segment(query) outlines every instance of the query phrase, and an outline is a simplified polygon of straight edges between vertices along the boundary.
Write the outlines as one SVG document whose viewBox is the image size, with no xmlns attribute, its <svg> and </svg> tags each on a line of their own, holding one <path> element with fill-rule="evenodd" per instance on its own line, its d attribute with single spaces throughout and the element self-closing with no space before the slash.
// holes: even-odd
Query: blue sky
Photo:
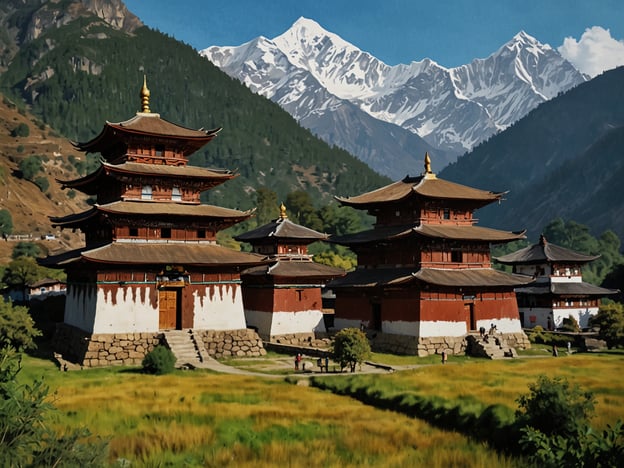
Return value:
<svg viewBox="0 0 624 468">
<path fill-rule="evenodd" d="M 447 67 L 462 65 L 474 59 L 487 57 L 521 30 L 558 49 L 568 39 L 566 48 L 559 51 L 574 57 L 581 64 L 594 62 L 594 68 L 599 69 L 602 62 L 624 63 L 624 0 L 618 0 L 382 0 L 177 0 L 124 0 L 125 5 L 146 24 L 200 49 L 215 45 L 239 45 L 261 35 L 272 38 L 285 31 L 301 16 L 315 20 L 323 27 L 391 65 L 430 58 Z"/>
</svg>

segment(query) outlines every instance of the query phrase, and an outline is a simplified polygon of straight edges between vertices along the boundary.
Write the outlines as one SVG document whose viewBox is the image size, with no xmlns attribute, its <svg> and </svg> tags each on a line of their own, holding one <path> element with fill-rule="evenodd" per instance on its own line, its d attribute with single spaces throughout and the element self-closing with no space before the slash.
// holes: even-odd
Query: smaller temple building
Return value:
<svg viewBox="0 0 624 468">
<path fill-rule="evenodd" d="M 256 329 L 261 338 L 265 341 L 289 344 L 300 344 L 309 343 L 320 333 L 326 332 L 322 303 L 321 290 L 329 280 L 346 274 L 343 270 L 316 263 L 308 252 L 308 245 L 314 242 L 327 240 L 327 235 L 294 223 L 288 219 L 283 203 L 280 208 L 280 217 L 260 227 L 236 237 L 237 241 L 250 243 L 255 253 L 264 255 L 266 263 L 243 271 L 241 275 L 242 280 L 243 300 L 247 325 Z"/>
<path fill-rule="evenodd" d="M 532 328 L 539 325 L 548 330 L 553 330 L 561 326 L 565 318 L 573 317 L 581 328 L 586 328 L 590 317 L 598 313 L 599 302 L 602 297 L 615 294 L 620 291 L 607 289 L 583 282 L 581 269 L 583 265 L 598 258 L 598 255 L 586 255 L 552 244 L 542 235 L 537 243 L 510 254 L 495 258 L 498 263 L 513 266 L 513 273 L 525 275 L 534 278 L 536 283 L 516 289 L 520 318 L 524 328 Z"/>
</svg>

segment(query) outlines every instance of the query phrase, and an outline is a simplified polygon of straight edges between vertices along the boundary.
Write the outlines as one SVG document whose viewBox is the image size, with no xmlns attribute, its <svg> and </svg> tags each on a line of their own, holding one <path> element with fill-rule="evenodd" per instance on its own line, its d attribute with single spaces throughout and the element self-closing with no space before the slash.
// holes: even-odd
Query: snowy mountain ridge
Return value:
<svg viewBox="0 0 624 468">
<path fill-rule="evenodd" d="M 343 147 L 379 171 L 381 166 L 388 166 L 385 161 L 377 161 L 390 156 L 376 151 L 374 141 L 362 142 L 373 134 L 380 135 L 374 123 L 358 113 L 362 112 L 379 121 L 395 125 L 424 139 L 423 145 L 428 145 L 441 155 L 444 164 L 517 121 L 541 103 L 583 82 L 586 78 L 554 50 L 522 31 L 487 58 L 474 60 L 469 64 L 454 68 L 446 68 L 429 59 L 391 66 L 326 30 L 313 20 L 300 17 L 287 31 L 271 40 L 261 36 L 241 46 L 231 47 L 212 46 L 199 52 L 229 75 L 238 78 L 252 90 L 278 103 L 303 125 L 330 143 Z M 339 124 L 334 112 L 351 116 Z M 335 125 L 354 126 L 336 130 Z M 385 169 L 385 174 L 395 177 L 400 174 L 389 173 Z"/>
</svg>

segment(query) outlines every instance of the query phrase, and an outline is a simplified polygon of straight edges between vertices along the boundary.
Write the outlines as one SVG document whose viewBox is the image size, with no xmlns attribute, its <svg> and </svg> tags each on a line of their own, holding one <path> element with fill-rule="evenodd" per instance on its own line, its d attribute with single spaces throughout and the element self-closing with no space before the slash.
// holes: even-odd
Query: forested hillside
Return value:
<svg viewBox="0 0 624 468">
<path fill-rule="evenodd" d="M 495 191 L 510 191 L 503 203 L 480 210 L 479 217 L 482 224 L 505 229 L 528 229 L 530 235 L 538 234 L 548 221 L 556 217 L 564 217 L 590 226 L 593 233 L 597 235 L 608 229 L 614 230 L 620 237 L 624 237 L 624 217 L 622 213 L 624 194 L 620 187 L 623 169 L 624 89 L 624 66 L 603 74 L 540 106 L 510 128 L 481 145 L 442 171 L 441 176 L 457 182 Z"/>
<path fill-rule="evenodd" d="M 267 99 L 253 94 L 236 80 L 229 78 L 190 47 L 158 32 L 142 26 L 131 34 L 112 27 L 99 18 L 83 16 L 62 26 L 46 28 L 36 39 L 24 41 L 0 78 L 0 87 L 15 100 L 31 106 L 32 112 L 69 139 L 86 140 L 97 135 L 105 121 L 122 121 L 132 117 L 140 106 L 139 91 L 145 74 L 151 93 L 150 109 L 170 121 L 193 128 L 224 128 L 218 137 L 193 157 L 191 164 L 239 170 L 241 177 L 205 194 L 204 201 L 244 209 L 255 206 L 255 191 L 262 186 L 270 187 L 281 199 L 294 190 L 305 190 L 317 204 L 327 203 L 333 194 L 349 196 L 384 185 L 388 181 L 344 151 L 330 147 L 299 126 L 289 115 Z M 31 19 L 24 12 L 5 18 L 5 23 L 27 22 Z M 66 8 L 70 2 L 60 2 L 48 7 Z"/>
</svg>

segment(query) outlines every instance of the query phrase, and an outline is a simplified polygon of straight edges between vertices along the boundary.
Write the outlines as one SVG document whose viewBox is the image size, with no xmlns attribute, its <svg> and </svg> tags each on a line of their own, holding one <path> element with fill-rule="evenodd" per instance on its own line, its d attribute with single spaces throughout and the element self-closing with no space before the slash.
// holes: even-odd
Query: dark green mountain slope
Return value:
<svg viewBox="0 0 624 468">
<path fill-rule="evenodd" d="M 480 224 L 506 229 L 528 229 L 530 236 L 535 237 L 549 220 L 561 216 L 588 225 L 596 235 L 607 229 L 613 229 L 620 237 L 624 237 L 624 218 L 621 214 L 624 203 L 624 191 L 618 189 L 617 174 L 621 172 L 624 149 L 619 131 L 610 132 L 624 125 L 624 66 L 603 74 L 540 106 L 510 128 L 479 146 L 442 171 L 440 177 L 485 189 L 510 191 L 504 203 L 479 210 Z"/>
<path fill-rule="evenodd" d="M 239 170 L 240 177 L 207 194 L 210 202 L 232 207 L 247 208 L 254 206 L 255 188 L 266 186 L 277 192 L 282 199 L 293 190 L 304 189 L 320 203 L 322 199 L 329 200 L 331 194 L 349 195 L 372 189 L 388 182 L 345 151 L 330 147 L 299 126 L 289 115 L 267 99 L 253 94 L 237 81 L 227 77 L 191 47 L 143 26 L 130 33 L 112 26 L 94 15 L 83 15 L 59 24 L 53 22 L 34 39 L 27 40 L 23 30 L 42 9 L 57 10 L 57 16 L 47 11 L 49 17 L 59 17 L 77 2 L 68 0 L 53 2 L 28 0 L 30 10 L 20 10 L 4 16 L 2 28 L 10 32 L 10 27 L 22 32 L 13 35 L 23 39 L 16 54 L 4 63 L 6 70 L 0 77 L 1 90 L 30 105 L 34 114 L 69 138 L 76 140 L 87 140 L 97 135 L 105 121 L 121 121 L 132 117 L 140 107 L 139 92 L 145 73 L 151 93 L 150 109 L 167 120 L 193 128 L 224 128 L 218 137 L 193 157 L 192 164 Z"/>
</svg>

